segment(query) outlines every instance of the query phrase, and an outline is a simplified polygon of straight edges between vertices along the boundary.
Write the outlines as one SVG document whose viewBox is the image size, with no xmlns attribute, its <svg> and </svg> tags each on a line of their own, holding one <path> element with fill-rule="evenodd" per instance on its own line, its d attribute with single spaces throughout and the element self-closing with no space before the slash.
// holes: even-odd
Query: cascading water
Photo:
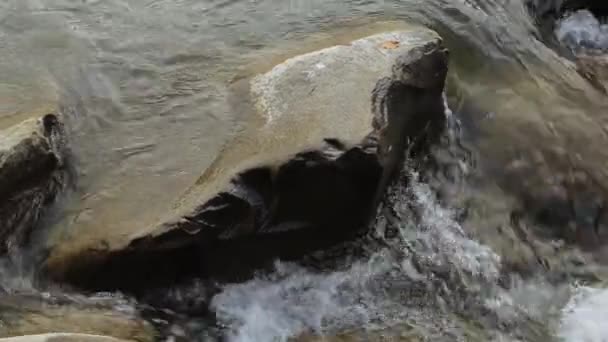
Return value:
<svg viewBox="0 0 608 342">
<path fill-rule="evenodd" d="M 598 97 L 579 77 L 571 62 L 545 45 L 527 9 L 532 2 L 540 12 L 562 1 L 428 0 L 279 2 L 271 0 L 247 1 L 65 1 L 14 0 L 0 3 L 0 72 L 0 110 L 6 97 L 28 101 L 39 86 L 62 94 L 73 113 L 68 117 L 76 149 L 79 187 L 70 194 L 67 209 L 56 212 L 51 223 L 54 232 L 73 229 L 78 234 L 93 234 L 98 229 L 125 229 L 152 221 L 150 213 L 162 211 L 173 195 L 196 179 L 220 148 L 235 117 L 225 105 L 226 84 L 240 73 L 250 61 L 267 58 L 268 50 L 285 41 L 300 45 L 306 37 L 338 28 L 337 34 L 350 36 L 351 25 L 364 25 L 370 21 L 393 20 L 422 23 L 438 30 L 451 50 L 451 68 L 447 94 L 455 114 L 447 113 L 452 120 L 461 119 L 466 142 L 488 148 L 485 157 L 523 140 L 531 151 L 547 136 L 532 136 L 525 128 L 541 124 L 553 137 L 563 133 L 559 125 L 577 127 L 586 121 L 577 117 L 582 112 L 603 113 L 605 97 Z M 370 236 L 336 247 L 339 260 L 317 265 L 277 262 L 274 270 L 239 284 L 209 284 L 197 281 L 153 294 L 172 305 L 152 307 L 146 300 L 137 301 L 119 293 L 77 294 L 72 289 L 40 280 L 32 255 L 43 246 L 35 246 L 0 260 L 0 335 L 64 329 L 117 315 L 107 322 L 108 333 L 123 321 L 145 317 L 170 341 L 203 341 L 226 340 L 230 342 L 308 340 L 343 340 L 522 341 L 607 342 L 608 336 L 605 326 L 607 297 L 600 281 L 588 286 L 575 286 L 575 277 L 544 278 L 541 272 L 519 276 L 506 257 L 521 250 L 498 250 L 478 241 L 485 231 L 498 236 L 500 223 L 484 211 L 478 228 L 460 219 L 468 208 L 445 199 L 475 193 L 474 182 L 457 182 L 474 174 L 476 167 L 460 149 L 459 133 L 450 129 L 449 143 L 442 147 L 457 159 L 434 176 L 426 167 L 408 165 L 386 195 Z M 575 52 L 604 54 L 608 48 L 608 30 L 603 18 L 582 9 L 557 18 L 553 33 L 560 42 Z M 489 140 L 481 125 L 503 125 L 515 132 L 509 141 Z M 584 265 L 603 271 L 603 264 L 577 256 L 572 263 L 581 274 Z M 591 148 L 566 136 L 570 147 L 582 153 Z M 565 243 L 556 237 L 545 249 L 557 249 Z M 561 113 L 561 121 L 546 120 L 545 113 Z M 37 316 L 21 324 L 24 310 Z M 489 172 L 479 177 L 491 183 L 496 174 Z"/>
<path fill-rule="evenodd" d="M 581 50 L 597 50 L 606 52 L 608 49 L 608 24 L 604 23 L 603 19 L 597 18 L 594 14 L 587 10 L 581 10 L 568 14 L 557 23 L 556 35 L 560 42 L 572 50 L 576 51 Z"/>
<path fill-rule="evenodd" d="M 238 342 L 261 341 L 286 341 L 304 334 L 334 336 L 345 333 L 355 340 L 375 340 L 383 336 L 397 336 L 413 338 L 425 338 L 435 341 L 509 341 L 520 335 L 523 340 L 533 341 L 552 337 L 548 331 L 538 331 L 538 325 L 550 315 L 556 315 L 560 307 L 556 300 L 557 295 L 564 296 L 564 291 L 547 284 L 519 281 L 507 292 L 497 285 L 500 269 L 499 257 L 490 249 L 468 238 L 453 217 L 454 213 L 438 204 L 429 186 L 417 180 L 418 174 L 408 174 L 409 188 L 397 185 L 389 193 L 389 203 L 396 216 L 391 219 L 379 215 L 376 236 L 384 235 L 387 226 L 398 231 L 393 239 L 385 239 L 368 259 L 357 261 L 340 271 L 315 272 L 297 265 L 278 263 L 275 272 L 268 276 L 262 276 L 246 283 L 226 286 L 213 300 L 212 307 L 217 313 L 220 324 L 228 330 L 228 341 Z M 412 220 L 413 210 L 419 211 L 420 222 L 416 223 Z M 473 329 L 480 321 L 483 328 Z"/>
<path fill-rule="evenodd" d="M 228 342 L 287 341 L 302 335 L 328 336 L 328 341 L 332 341 L 331 336 L 344 335 L 356 341 L 377 340 L 382 337 L 397 341 L 421 338 L 436 341 L 508 341 L 521 339 L 532 341 L 551 338 L 551 333 L 538 328 L 550 314 L 555 317 L 560 308 L 556 295 L 565 298 L 564 290 L 544 283 L 515 280 L 510 289 L 506 290 L 498 286 L 501 270 L 500 257 L 489 248 L 469 238 L 456 218 L 457 212 L 446 208 L 438 202 L 435 191 L 421 180 L 421 174 L 412 171 L 407 165 L 400 178 L 388 192 L 378 215 L 371 240 L 359 242 L 367 246 L 368 257 L 344 263 L 338 271 L 313 271 L 295 264 L 277 263 L 275 271 L 245 283 L 225 286 L 213 299 L 212 308 L 217 314 L 220 325 L 228 331 Z"/>
<path fill-rule="evenodd" d="M 608 328 L 605 323 L 608 318 L 608 290 L 583 287 L 575 287 L 574 295 L 563 311 L 562 323 L 559 329 L 559 336 L 565 341 L 580 341 L 599 342 L 608 340 Z"/>
<path fill-rule="evenodd" d="M 292 264 L 277 264 L 277 270 L 270 276 L 256 279 L 243 284 L 226 286 L 213 300 L 212 306 L 217 312 L 221 323 L 229 327 L 229 341 L 284 341 L 304 333 L 335 334 L 341 331 L 363 329 L 376 330 L 407 322 L 421 331 L 429 338 L 448 340 L 455 338 L 463 340 L 463 332 L 457 329 L 458 322 L 449 314 L 437 310 L 439 304 L 450 301 L 448 290 L 453 286 L 439 281 L 443 273 L 457 273 L 466 274 L 476 279 L 495 279 L 498 274 L 498 257 L 488 248 L 468 239 L 455 221 L 451 217 L 451 213 L 437 205 L 428 186 L 415 181 L 409 190 L 397 185 L 391 192 L 391 200 L 396 205 L 393 209 L 405 218 L 397 222 L 388 223 L 381 215 L 376 228 L 381 229 L 393 224 L 398 233 L 394 240 L 385 240 L 386 246 L 374 251 L 368 259 L 354 262 L 341 271 L 316 273 Z M 411 213 L 408 204 L 411 200 L 422 215 L 421 225 L 417 225 L 407 218 Z M 450 332 L 449 339 L 445 334 L 446 330 Z"/>
</svg>

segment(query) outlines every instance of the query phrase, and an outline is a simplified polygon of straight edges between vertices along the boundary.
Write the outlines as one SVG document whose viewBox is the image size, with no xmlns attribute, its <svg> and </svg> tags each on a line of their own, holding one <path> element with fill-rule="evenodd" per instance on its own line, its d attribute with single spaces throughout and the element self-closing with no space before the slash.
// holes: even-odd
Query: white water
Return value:
<svg viewBox="0 0 608 342">
<path fill-rule="evenodd" d="M 558 22 L 555 33 L 558 39 L 565 45 L 573 50 L 577 50 L 581 48 L 588 49 L 608 49 L 608 24 L 602 22 L 597 18 L 588 10 L 579 10 L 568 15 Z"/>
<path fill-rule="evenodd" d="M 88 114 L 77 123 L 83 139 L 82 151 L 85 198 L 74 206 L 74 226 L 84 233 L 88 227 L 130 226 L 132 222 L 148 218 L 151 202 L 137 199 L 157 197 L 155 203 L 164 203 L 163 196 L 173 197 L 172 191 L 188 185 L 214 154 L 214 146 L 222 142 L 204 129 L 218 130 L 224 121 L 225 108 L 221 103 L 223 84 L 242 63 L 240 56 L 287 39 L 299 39 L 298 33 L 317 32 L 338 18 L 369 17 L 383 13 L 446 25 L 448 32 L 472 40 L 477 49 L 505 60 L 515 60 L 521 51 L 552 61 L 536 39 L 527 36 L 532 24 L 519 1 L 420 1 L 322 1 L 310 6 L 306 1 L 165 1 L 17 1 L 2 1 L 0 40 L 10 43 L 3 56 L 15 56 L 16 62 L 6 57 L 8 83 L 26 73 L 50 69 L 60 84 L 71 84 L 83 98 Z M 422 212 L 423 222 L 415 227 L 409 220 L 401 220 L 400 241 L 376 253 L 371 260 L 354 264 L 342 272 L 314 273 L 292 264 L 278 264 L 275 275 L 228 287 L 213 301 L 220 318 L 231 331 L 231 341 L 279 341 L 308 330 L 331 333 L 333 326 L 355 327 L 363 323 L 370 328 L 408 319 L 430 329 L 440 325 L 449 331 L 451 324 L 434 305 L 433 287 L 423 292 L 424 298 L 407 298 L 413 287 L 432 283 L 426 270 L 445 269 L 479 278 L 479 284 L 492 283 L 497 275 L 498 261 L 492 251 L 467 238 L 449 210 L 438 205 L 423 184 L 413 198 Z M 552 300 L 553 290 L 530 282 L 516 288 L 514 292 L 487 297 L 487 305 L 515 320 L 519 312 L 504 309 L 517 306 L 539 318 L 547 312 L 544 306 Z M 605 303 L 591 294 L 575 304 L 571 312 L 565 312 L 560 336 L 568 341 L 585 341 L 585 335 L 603 328 L 591 313 L 600 312 Z M 556 33 L 563 40 L 571 39 L 575 46 L 605 46 L 606 27 L 583 12 L 564 19 Z M 32 275 L 21 266 L 9 268 L 0 264 L 0 292 L 36 291 Z M 91 65 L 83 62 L 88 56 L 77 58 L 81 39 L 83 48 L 90 46 L 94 52 Z M 92 69 L 82 77 L 71 69 L 75 66 Z M 412 264 L 412 251 L 425 267 L 417 268 Z M 471 75 L 473 89 L 486 88 Z M 456 64 L 462 62 L 462 56 L 454 55 Z M 593 326 L 580 329 L 582 321 Z M 27 48 L 10 48 L 21 43 Z M 109 170 L 108 164 L 121 166 Z M 219 74 L 223 77 L 203 77 Z"/>
<path fill-rule="evenodd" d="M 293 264 L 277 263 L 274 274 L 241 284 L 227 286 L 213 301 L 212 306 L 224 326 L 229 330 L 228 342 L 287 341 L 293 337 L 310 332 L 330 336 L 337 331 L 355 331 L 360 338 L 363 329 L 367 332 L 405 324 L 415 327 L 420 334 L 433 341 L 470 341 L 463 333 L 462 324 L 451 315 L 447 296 L 459 296 L 455 293 L 440 294 L 441 290 L 430 284 L 436 281 L 437 272 L 455 272 L 466 279 L 467 286 L 483 307 L 496 316 L 500 324 L 522 326 L 526 324 L 557 325 L 555 337 L 564 342 L 608 342 L 608 290 L 580 287 L 568 302 L 571 291 L 566 285 L 554 286 L 539 279 L 515 280 L 508 291 L 496 286 L 500 265 L 499 257 L 489 248 L 466 237 L 461 226 L 453 219 L 452 212 L 438 204 L 428 185 L 415 182 L 407 190 L 396 186 L 389 195 L 400 197 L 393 209 L 398 213 L 406 214 L 407 209 L 398 207 L 410 201 L 420 214 L 421 222 L 415 226 L 406 219 L 400 222 L 398 241 L 389 242 L 390 246 L 377 251 L 370 260 L 355 263 L 343 271 L 327 273 L 315 273 Z M 486 326 L 487 337 L 483 337 L 478 341 L 533 341 L 533 339 L 517 339 Z M 422 266 L 422 270 L 414 266 L 414 261 Z M 381 219 L 377 227 L 381 229 L 383 224 Z M 456 298 L 456 302 L 468 300 Z"/>
<path fill-rule="evenodd" d="M 385 242 L 389 245 L 374 252 L 371 258 L 354 263 L 343 270 L 324 273 L 311 271 L 295 264 L 277 262 L 275 272 L 268 276 L 259 276 L 245 283 L 226 286 L 213 300 L 212 307 L 220 322 L 227 331 L 227 342 L 287 341 L 291 338 L 308 333 L 331 336 L 335 332 L 355 331 L 360 338 L 361 333 L 394 327 L 414 327 L 418 334 L 433 341 L 470 341 L 464 333 L 462 323 L 452 314 L 453 310 L 448 303 L 451 289 L 446 293 L 434 285 L 438 273 L 454 273 L 466 279 L 466 285 L 484 308 L 495 314 L 501 324 L 521 325 L 528 319 L 543 322 L 551 314 L 562 312 L 560 325 L 555 333 L 562 342 L 608 342 L 608 291 L 579 286 L 566 306 L 562 308 L 570 291 L 554 287 L 537 279 L 516 282 L 508 292 L 495 286 L 500 267 L 500 259 L 491 249 L 467 237 L 451 211 L 438 203 L 428 185 L 414 181 L 408 188 L 396 187 L 390 191 L 394 211 L 400 216 L 398 239 Z M 30 272 L 15 272 L 22 267 L 0 267 L 0 287 L 11 292 L 36 292 Z M 87 303 L 131 314 L 135 305 L 117 295 L 87 297 L 67 294 L 63 299 L 75 303 Z M 520 341 L 487 326 L 487 338 L 474 341 Z M 406 218 L 412 213 L 405 205 L 409 200 L 422 220 L 416 225 Z M 383 229 L 388 221 L 381 216 L 376 229 Z M 201 287 L 188 289 L 195 295 L 201 295 Z M 455 284 L 445 283 L 441 285 L 451 287 Z"/>
<path fill-rule="evenodd" d="M 25 292 L 35 293 L 37 291 L 34 285 L 34 272 L 32 268 L 27 266 L 27 257 L 20 253 L 11 253 L 10 255 L 2 258 L 0 258 L 0 294 L 4 293 Z"/>
<path fill-rule="evenodd" d="M 570 301 L 563 310 L 562 320 L 559 333 L 559 337 L 565 342 L 604 342 L 608 341 L 608 289 L 600 289 L 588 287 L 578 287 Z"/>
<path fill-rule="evenodd" d="M 308 332 L 322 334 L 345 329 L 360 330 L 363 326 L 367 331 L 407 322 L 424 331 L 425 336 L 431 338 L 436 331 L 438 337 L 446 338 L 445 331 L 449 331 L 454 324 L 441 310 L 437 310 L 436 303 L 441 302 L 440 295 L 430 287 L 434 275 L 420 273 L 412 263 L 413 252 L 418 263 L 424 265 L 423 269 L 454 269 L 458 273 L 463 273 L 475 278 L 493 279 L 498 275 L 499 259 L 489 248 L 467 238 L 449 210 L 442 208 L 431 195 L 432 191 L 425 184 L 415 183 L 406 190 L 400 187 L 394 188 L 392 196 L 409 196 L 394 202 L 403 203 L 412 197 L 421 215 L 421 224 L 414 226 L 405 221 L 399 226 L 400 238 L 374 253 L 370 260 L 354 263 L 344 271 L 328 273 L 314 273 L 292 264 L 278 263 L 274 275 L 267 277 L 260 277 L 246 283 L 228 286 L 214 298 L 212 305 L 220 320 L 230 331 L 228 339 L 232 342 L 281 341 Z M 406 214 L 407 209 L 395 207 L 395 212 Z M 459 336 L 458 331 L 453 331 L 454 338 Z"/>
</svg>

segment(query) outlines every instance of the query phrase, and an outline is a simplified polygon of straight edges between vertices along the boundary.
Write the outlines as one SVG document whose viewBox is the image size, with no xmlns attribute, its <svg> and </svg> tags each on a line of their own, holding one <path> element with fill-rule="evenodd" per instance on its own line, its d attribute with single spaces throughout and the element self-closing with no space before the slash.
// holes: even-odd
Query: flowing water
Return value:
<svg viewBox="0 0 608 342">
<path fill-rule="evenodd" d="M 470 141 L 482 139 L 475 130 L 481 120 L 501 123 L 505 113 L 521 115 L 507 123 L 519 127 L 552 111 L 593 111 L 607 104 L 575 71 L 571 62 L 546 46 L 523 0 L 10 0 L 0 1 L 0 127 L 58 100 L 64 108 L 75 160 L 76 184 L 46 223 L 55 240 L 69 239 L 68 231 L 93 237 L 97 231 L 108 230 L 125 235 L 137 226 L 152 224 L 188 186 L 196 180 L 238 128 L 248 120 L 228 104 L 231 80 L 260 71 L 271 61 L 329 44 L 339 37 L 354 37 L 395 27 L 404 21 L 427 25 L 440 32 L 451 51 L 451 70 L 447 96 L 454 113 L 446 113 L 454 123 L 461 122 Z M 362 242 L 365 256 L 346 260 L 333 268 L 315 271 L 298 264 L 277 262 L 275 271 L 241 284 L 221 284 L 208 305 L 217 318 L 210 323 L 196 315 L 154 319 L 170 340 L 213 340 L 221 336 L 228 341 L 286 341 L 290 339 L 339 341 L 376 340 L 399 341 L 608 341 L 606 290 L 578 286 L 575 282 L 551 283 L 540 278 L 510 278 L 510 286 L 503 287 L 499 252 L 471 237 L 470 227 L 458 220 L 459 207 L 439 200 L 426 178 L 407 168 L 402 176 L 416 180 L 406 188 L 398 183 L 389 192 L 383 206 L 394 214 L 379 211 L 373 240 Z M 28 321 L 51 331 L 63 328 L 49 311 L 47 300 L 75 307 L 92 305 L 108 319 L 107 311 L 131 318 L 139 304 L 117 293 L 88 297 L 40 282 L 25 250 L 0 263 L 0 329 L 9 312 L 29 303 L 46 320 Z M 607 26 L 587 12 L 577 12 L 561 20 L 555 37 L 571 48 L 606 49 Z M 197 282 L 162 293 L 168 300 L 183 303 L 205 297 L 206 285 Z M 458 174 L 465 176 L 477 165 L 466 157 L 458 162 Z M 472 192 L 466 182 L 451 182 L 452 194 Z M 505 142 L 488 139 L 486 155 Z M 25 331 L 9 325 L 7 335 Z"/>
<path fill-rule="evenodd" d="M 565 17 L 561 20 L 556 32 L 558 39 L 572 49 L 582 48 L 603 50 L 608 48 L 608 24 L 603 23 L 588 10 L 580 10 Z"/>
</svg>

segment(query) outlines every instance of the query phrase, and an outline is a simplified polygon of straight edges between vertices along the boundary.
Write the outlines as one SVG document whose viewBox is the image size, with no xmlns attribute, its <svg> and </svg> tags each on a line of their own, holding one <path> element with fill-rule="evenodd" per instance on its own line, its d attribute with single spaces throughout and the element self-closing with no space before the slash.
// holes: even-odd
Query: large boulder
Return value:
<svg viewBox="0 0 608 342">
<path fill-rule="evenodd" d="M 129 238 L 108 236 L 104 241 L 82 245 L 72 241 L 54 248 L 47 262 L 47 268 L 53 276 L 90 288 L 153 286 L 158 281 L 170 284 L 180 275 L 191 274 L 233 277 L 255 268 L 276 257 L 294 258 L 352 236 L 366 227 L 375 214 L 376 205 L 404 155 L 417 156 L 444 130 L 445 110 L 442 94 L 447 70 L 447 54 L 437 33 L 422 27 L 410 27 L 403 30 L 379 34 L 288 59 L 267 72 L 234 85 L 234 94 L 240 104 L 251 104 L 250 122 L 221 153 L 212 165 L 175 205 L 174 210 L 160 220 L 157 226 L 145 227 Z"/>
<path fill-rule="evenodd" d="M 26 240 L 39 218 L 43 209 L 56 197 L 65 184 L 66 175 L 65 160 L 65 132 L 59 116 L 56 112 L 45 112 L 40 115 L 29 115 L 24 121 L 0 128 L 0 255 L 4 254 L 13 247 L 18 247 Z"/>
</svg>

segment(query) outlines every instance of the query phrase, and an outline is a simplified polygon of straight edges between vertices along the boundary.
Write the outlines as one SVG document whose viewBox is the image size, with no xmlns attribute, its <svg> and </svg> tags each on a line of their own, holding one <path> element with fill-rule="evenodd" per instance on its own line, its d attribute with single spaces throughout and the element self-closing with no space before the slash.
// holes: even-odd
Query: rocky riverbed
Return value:
<svg viewBox="0 0 608 342">
<path fill-rule="evenodd" d="M 30 2 L 1 4 L 0 39 L 8 39 L 7 57 L 15 65 L 64 66 L 42 72 L 59 95 L 21 96 L 33 67 L 10 72 L 7 62 L 0 63 L 13 87 L 0 87 L 0 174 L 0 340 L 63 341 L 455 341 L 521 340 L 528 341 L 602 341 L 607 252 L 605 151 L 607 106 L 604 34 L 606 7 L 593 1 L 454 2 L 446 1 L 340 5 L 331 1 L 314 7 L 273 7 L 268 0 L 243 12 L 257 14 L 234 24 L 224 11 L 240 4 L 150 3 L 143 7 L 130 1 L 45 6 Z M 228 36 L 210 39 L 205 55 L 167 33 L 198 32 L 202 26 Z M 294 35 L 271 27 L 296 27 L 292 14 L 309 13 L 315 24 Z M 267 20 L 264 39 L 246 38 L 245 29 L 265 22 L 260 13 L 272 13 L 277 21 Z M 32 41 L 48 43 L 40 57 L 12 58 Z M 39 25 L 60 28 L 51 38 L 22 26 L 40 16 Z M 128 36 L 132 15 L 149 31 Z M 158 45 L 175 48 L 170 56 L 156 54 Z M 130 37 L 127 45 L 113 39 L 116 34 Z M 191 116 L 193 108 L 203 108 L 204 116 Z M 174 23 L 164 32 L 156 23 Z M 59 15 L 71 27 L 52 20 Z M 196 21 L 193 11 L 210 20 Z M 66 61 L 82 67 L 75 73 Z M 353 19 L 360 10 L 368 15 Z M 228 34 L 235 24 L 237 35 Z"/>
</svg>

